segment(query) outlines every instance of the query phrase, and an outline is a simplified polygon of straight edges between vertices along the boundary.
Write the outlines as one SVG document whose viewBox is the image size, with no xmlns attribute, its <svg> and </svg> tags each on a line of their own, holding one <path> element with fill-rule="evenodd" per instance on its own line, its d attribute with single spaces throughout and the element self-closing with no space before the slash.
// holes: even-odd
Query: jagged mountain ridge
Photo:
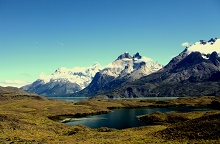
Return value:
<svg viewBox="0 0 220 144">
<path fill-rule="evenodd" d="M 125 52 L 125 53 L 119 56 L 116 60 L 111 63 L 105 68 L 96 74 L 94 78 L 90 84 L 84 89 L 83 90 L 72 95 L 73 96 L 93 96 L 104 92 L 113 90 L 119 86 L 124 85 L 129 82 L 131 82 L 145 76 L 157 71 L 163 67 L 162 65 L 156 62 L 154 62 L 150 59 L 146 57 L 141 56 L 138 52 L 132 58 L 129 53 Z"/>
<path fill-rule="evenodd" d="M 32 84 L 24 86 L 20 89 L 22 89 L 28 92 L 36 93 L 40 95 L 48 96 L 53 95 L 63 95 L 67 94 L 74 93 L 81 90 L 87 86 L 91 81 L 96 73 L 102 69 L 101 65 L 99 63 L 95 63 L 93 66 L 80 68 L 81 67 L 76 67 L 72 69 L 62 68 L 58 68 L 53 74 L 48 76 L 42 75 L 41 78 L 32 83 Z"/>
<path fill-rule="evenodd" d="M 93 66 L 86 68 L 82 68 L 76 67 L 72 69 L 62 68 L 58 68 L 53 74 L 48 76 L 42 75 L 41 78 L 29 85 L 24 86 L 20 88 L 28 92 L 36 93 L 40 95 L 49 96 L 54 96 L 58 95 L 61 96 L 75 93 L 80 91 L 89 85 L 89 83 L 91 87 L 94 83 L 90 84 L 93 79 L 97 79 L 99 76 L 99 72 L 101 72 L 102 77 L 106 77 L 101 79 L 101 85 L 105 85 L 107 83 L 112 82 L 112 80 L 116 78 L 120 78 L 120 80 L 125 79 L 125 80 L 130 79 L 131 81 L 139 78 L 144 75 L 146 75 L 161 68 L 163 66 L 155 62 L 147 62 L 152 60 L 149 58 L 140 56 L 138 52 L 132 57 L 126 52 L 118 57 L 115 61 L 111 63 L 103 69 L 99 63 L 95 63 Z M 94 85 L 93 92 L 99 91 L 101 86 Z M 107 84 L 105 87 L 106 89 L 110 88 Z M 110 87 L 113 87 L 112 83 Z M 118 85 L 114 85 L 114 87 L 116 86 Z"/>
<path fill-rule="evenodd" d="M 161 96 L 191 96 L 214 95 L 220 95 L 220 60 L 219 53 L 220 55 L 220 39 L 214 38 L 216 39 L 211 38 L 208 42 L 202 40 L 188 47 L 182 52 L 177 56 L 172 59 L 165 67 L 157 72 L 144 77 L 134 82 L 132 82 L 124 86 L 118 88 L 112 92 L 105 94 L 109 97 L 138 97 Z"/>
</svg>

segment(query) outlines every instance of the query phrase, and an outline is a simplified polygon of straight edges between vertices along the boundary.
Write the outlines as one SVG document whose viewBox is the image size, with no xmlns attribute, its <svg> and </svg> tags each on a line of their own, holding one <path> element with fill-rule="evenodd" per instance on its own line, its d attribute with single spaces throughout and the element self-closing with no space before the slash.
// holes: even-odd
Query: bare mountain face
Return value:
<svg viewBox="0 0 220 144">
<path fill-rule="evenodd" d="M 214 38 L 216 39 L 211 38 L 208 42 L 202 40 L 188 47 L 182 52 L 177 56 L 172 59 L 165 67 L 157 72 L 141 78 L 140 79 L 120 87 L 109 93 L 105 93 L 109 97 L 138 97 L 161 96 L 192 96 L 215 95 L 220 95 L 220 56 L 219 58 L 220 50 L 220 39 Z"/>
<path fill-rule="evenodd" d="M 136 80 L 141 78 L 142 77 L 150 74 L 157 71 L 162 68 L 162 65 L 152 61 L 150 58 L 144 57 L 137 53 L 132 57 L 129 53 L 126 52 L 118 57 L 116 60 L 111 63 L 105 68 L 96 74 L 92 81 L 86 88 L 79 92 L 71 96 L 92 96 L 103 93 L 108 92 L 120 86 L 125 85 L 125 84 Z"/>
</svg>

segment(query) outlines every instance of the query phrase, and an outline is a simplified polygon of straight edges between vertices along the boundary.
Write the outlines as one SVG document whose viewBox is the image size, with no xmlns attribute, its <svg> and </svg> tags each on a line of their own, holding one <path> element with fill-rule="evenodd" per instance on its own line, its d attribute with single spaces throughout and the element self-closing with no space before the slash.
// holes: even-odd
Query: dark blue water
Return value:
<svg viewBox="0 0 220 144">
<path fill-rule="evenodd" d="M 80 124 L 93 128 L 107 127 L 111 128 L 120 129 L 135 127 L 144 126 L 148 125 L 142 122 L 137 119 L 137 116 L 148 114 L 158 111 L 162 112 L 163 113 L 177 111 L 192 111 L 193 109 L 185 108 L 184 107 L 182 108 L 178 108 L 174 109 L 168 108 L 139 108 L 125 109 L 127 108 L 114 109 L 113 112 L 112 112 L 105 114 L 90 116 L 89 116 L 82 118 L 71 119 L 71 121 L 66 123 L 70 125 L 75 125 Z M 60 100 L 73 102 L 77 102 L 79 101 L 89 99 L 86 97 L 51 97 L 49 98 Z M 163 97 L 161 98 L 153 97 L 151 98 L 141 98 L 144 99 L 156 99 L 161 100 L 170 99 L 174 99 L 178 97 Z M 206 110 L 204 109 L 195 109 L 193 110 Z"/>
<path fill-rule="evenodd" d="M 93 128 L 106 127 L 118 129 L 122 129 L 127 128 L 142 126 L 146 126 L 146 124 L 138 120 L 136 117 L 137 116 L 148 114 L 158 111 L 163 112 L 161 113 L 170 112 L 174 110 L 167 108 L 138 108 L 128 109 L 122 108 L 120 109 L 114 109 L 113 112 L 112 112 L 105 114 L 90 116 L 88 116 L 84 118 L 80 118 L 70 122 L 67 122 L 67 124 L 71 125 L 75 125 L 80 124 Z"/>
</svg>

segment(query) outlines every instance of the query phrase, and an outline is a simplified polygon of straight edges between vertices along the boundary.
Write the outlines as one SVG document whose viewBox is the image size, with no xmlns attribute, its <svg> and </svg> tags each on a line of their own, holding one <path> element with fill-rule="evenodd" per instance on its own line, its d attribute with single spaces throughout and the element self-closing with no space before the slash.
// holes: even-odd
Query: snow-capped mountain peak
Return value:
<svg viewBox="0 0 220 144">
<path fill-rule="evenodd" d="M 133 59 L 141 59 L 142 57 L 143 56 L 139 56 L 141 55 L 137 52 L 133 57 Z"/>
<path fill-rule="evenodd" d="M 220 39 L 218 38 L 211 38 L 209 41 L 201 40 L 200 41 L 195 43 L 196 44 L 191 45 L 188 47 L 186 49 L 187 54 L 190 54 L 192 52 L 199 52 L 204 55 L 206 55 L 210 54 L 215 51 L 219 54 L 220 54 Z"/>
<path fill-rule="evenodd" d="M 126 53 L 120 55 L 116 60 L 127 59 L 132 59 L 132 57 L 128 52 L 124 52 Z"/>
<path fill-rule="evenodd" d="M 61 67 L 56 70 L 55 71 L 53 74 L 53 75 L 58 74 L 62 74 L 60 73 L 67 74 L 71 71 L 65 67 Z"/>
<path fill-rule="evenodd" d="M 121 75 L 130 74 L 134 71 L 139 70 L 137 69 L 143 68 L 143 64 L 149 71 L 146 72 L 146 75 L 150 73 L 154 72 L 162 68 L 162 65 L 159 64 L 154 62 L 153 61 L 152 59 L 144 56 L 142 56 L 137 52 L 132 58 L 129 53 L 125 52 L 125 53 L 119 56 L 115 61 L 111 63 L 104 69 L 101 72 L 111 76 L 117 77 Z"/>
<path fill-rule="evenodd" d="M 157 71 L 163 67 L 163 66 L 154 61 L 150 58 L 149 58 L 142 56 L 138 53 L 137 53 L 132 57 L 129 53 L 125 53 L 120 55 L 116 60 L 112 62 L 105 68 L 95 75 L 94 79 L 92 81 L 86 88 L 75 94 L 78 95 L 95 95 L 103 92 L 112 90 L 120 86 L 130 82 L 138 79 L 142 77 L 150 74 Z"/>
<path fill-rule="evenodd" d="M 40 78 L 44 83 L 48 83 L 52 81 L 55 82 L 61 82 L 59 81 L 64 80 L 72 83 L 76 83 L 81 86 L 82 89 L 86 87 L 91 81 L 96 73 L 100 71 L 102 68 L 100 64 L 96 62 L 95 64 L 89 67 L 75 67 L 71 69 L 70 69 L 63 67 L 57 69 L 53 74 L 49 75 L 41 74 Z"/>
<path fill-rule="evenodd" d="M 63 67 L 58 68 L 53 74 L 49 75 L 41 74 L 39 79 L 29 85 L 23 87 L 24 90 L 35 93 L 43 95 L 57 95 L 70 94 L 78 92 L 85 88 L 86 89 L 91 85 L 92 80 L 96 81 L 97 80 L 101 82 L 101 88 L 107 83 L 114 79 L 119 81 L 124 80 L 122 81 L 131 80 L 131 81 L 156 71 L 163 67 L 159 64 L 151 61 L 152 59 L 142 56 L 137 52 L 133 57 L 127 52 L 126 52 L 120 56 L 103 69 L 100 64 L 96 62 L 96 63 L 89 67 L 75 67 L 70 69 Z M 93 92 L 99 88 L 95 83 L 94 87 Z M 121 83 L 119 82 L 116 85 Z"/>
</svg>

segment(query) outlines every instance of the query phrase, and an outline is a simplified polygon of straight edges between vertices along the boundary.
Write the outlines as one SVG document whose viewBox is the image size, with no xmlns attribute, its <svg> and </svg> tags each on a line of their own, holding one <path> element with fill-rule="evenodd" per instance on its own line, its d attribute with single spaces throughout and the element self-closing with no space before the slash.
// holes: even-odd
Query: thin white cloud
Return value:
<svg viewBox="0 0 220 144">
<path fill-rule="evenodd" d="M 0 85 L 4 87 L 10 86 L 14 87 L 18 87 L 19 88 L 25 85 L 29 84 L 29 82 L 18 80 L 7 80 L 0 82 Z"/>
<path fill-rule="evenodd" d="M 191 45 L 187 42 L 185 42 L 181 44 L 183 47 L 187 47 Z"/>
<path fill-rule="evenodd" d="M 149 62 L 153 61 L 153 59 L 148 57 L 142 56 L 142 59 L 147 62 Z"/>
<path fill-rule="evenodd" d="M 45 83 L 49 82 L 52 77 L 52 75 L 48 75 L 44 73 L 41 73 L 39 77 L 40 77 L 40 79 L 44 80 Z"/>
</svg>

